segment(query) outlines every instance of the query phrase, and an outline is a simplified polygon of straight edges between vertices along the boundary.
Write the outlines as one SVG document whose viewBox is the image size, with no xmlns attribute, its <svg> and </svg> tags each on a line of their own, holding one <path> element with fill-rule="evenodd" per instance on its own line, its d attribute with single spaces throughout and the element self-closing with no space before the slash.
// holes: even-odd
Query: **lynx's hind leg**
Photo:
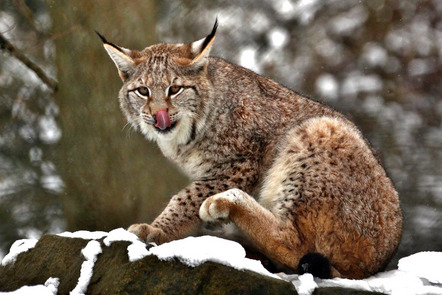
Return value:
<svg viewBox="0 0 442 295">
<path fill-rule="evenodd" d="M 315 252 L 324 255 L 343 277 L 362 278 L 374 273 L 387 263 L 399 241 L 401 229 L 401 216 L 397 194 L 388 178 L 359 132 L 352 124 L 340 118 L 320 117 L 310 119 L 295 128 L 288 135 L 265 178 L 259 201 L 262 205 L 280 219 L 289 220 L 297 230 L 302 242 L 309 249 L 304 254 Z"/>
<path fill-rule="evenodd" d="M 205 200 L 200 209 L 199 214 L 201 219 L 206 222 L 215 223 L 222 221 L 232 221 L 259 251 L 274 261 L 291 269 L 296 269 L 301 258 L 307 251 L 304 247 L 295 228 L 289 223 L 279 220 L 270 211 L 263 207 L 252 197 L 243 191 L 236 189 L 233 189 L 217 194 Z"/>
</svg>

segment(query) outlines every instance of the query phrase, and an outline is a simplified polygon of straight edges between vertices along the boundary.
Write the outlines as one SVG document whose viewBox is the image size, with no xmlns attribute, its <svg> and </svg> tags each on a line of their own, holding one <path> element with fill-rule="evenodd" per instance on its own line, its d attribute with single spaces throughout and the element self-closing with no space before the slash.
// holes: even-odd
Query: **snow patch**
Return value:
<svg viewBox="0 0 442 295">
<path fill-rule="evenodd" d="M 13 263 L 15 262 L 19 254 L 26 252 L 31 249 L 34 248 L 38 241 L 37 239 L 22 239 L 14 242 L 10 249 L 10 252 L 3 258 L 2 262 L 2 266 L 6 266 L 8 264 L 12 262 Z"/>
<path fill-rule="evenodd" d="M 330 22 L 329 28 L 337 35 L 349 35 L 353 34 L 356 29 L 363 25 L 368 18 L 368 13 L 363 7 L 358 6 L 345 13 L 339 15 L 333 18 Z"/>
<path fill-rule="evenodd" d="M 57 295 L 58 292 L 59 280 L 58 278 L 54 278 L 50 277 L 44 284 L 45 285 L 25 286 L 21 287 L 21 288 L 11 292 L 0 292 L 0 295 L 6 294 L 11 295 L 36 295 L 34 294 L 43 295 Z"/>
<path fill-rule="evenodd" d="M 62 133 L 60 128 L 58 126 L 53 116 L 45 116 L 41 118 L 40 118 L 38 123 L 39 129 L 39 137 L 44 143 L 49 144 L 54 144 L 58 142 L 61 137 Z"/>
<path fill-rule="evenodd" d="M 275 10 L 281 17 L 285 19 L 289 19 L 296 18 L 302 25 L 306 25 L 312 21 L 317 12 L 321 7 L 321 2 L 318 0 L 301 0 L 297 1 L 285 0 L 275 0 L 270 2 Z"/>
<path fill-rule="evenodd" d="M 64 232 L 56 235 L 63 237 L 72 238 L 79 238 L 89 240 L 97 240 L 105 237 L 109 234 L 107 232 L 99 231 L 90 232 L 88 231 L 79 231 L 75 232 Z"/>
<path fill-rule="evenodd" d="M 307 295 L 312 294 L 312 293 L 318 286 L 314 280 L 314 279 L 313 275 L 307 273 L 300 276 L 299 276 L 297 281 L 293 283 L 299 295 Z"/>
<path fill-rule="evenodd" d="M 399 270 L 392 270 L 394 271 L 383 272 L 366 279 L 361 280 L 341 279 L 339 278 L 327 280 L 322 280 L 316 279 L 319 287 L 342 287 L 359 290 L 384 293 L 385 294 L 399 295 L 442 294 L 442 288 L 427 284 L 421 279 L 410 273 Z"/>
<path fill-rule="evenodd" d="M 134 262 L 144 258 L 145 257 L 152 254 L 146 249 L 146 245 L 144 242 L 138 241 L 129 245 L 127 249 L 128 253 L 129 260 L 130 262 Z"/>
<path fill-rule="evenodd" d="M 380 45 L 374 42 L 369 42 L 364 46 L 363 51 L 363 55 L 362 57 L 365 62 L 372 66 L 383 66 L 387 63 L 388 59 L 388 54 L 386 50 Z"/>
<path fill-rule="evenodd" d="M 420 278 L 424 278 L 432 283 L 437 284 L 442 284 L 442 272 L 441 268 L 442 262 L 442 252 L 430 252 L 423 252 L 417 253 L 399 260 L 398 267 L 399 270 L 413 274 Z"/>
<path fill-rule="evenodd" d="M 398 269 L 380 273 L 362 280 L 357 280 L 337 278 L 333 279 L 323 279 L 313 278 L 310 274 L 298 275 L 277 274 L 283 279 L 292 282 L 296 288 L 299 294 L 308 295 L 312 294 L 317 287 L 341 287 L 351 289 L 395 295 L 413 295 L 436 294 L 442 294 L 442 274 L 440 271 L 440 266 L 442 262 L 442 252 L 422 252 L 400 259 Z"/>
<path fill-rule="evenodd" d="M 410 76 L 417 76 L 422 75 L 429 74 L 435 71 L 436 69 L 437 62 L 433 60 L 429 59 L 413 59 L 408 65 L 408 72 Z"/>
<path fill-rule="evenodd" d="M 280 279 L 277 275 L 272 274 L 263 267 L 260 261 L 246 258 L 246 253 L 244 249 L 239 243 L 211 236 L 204 236 L 200 237 L 188 237 L 182 240 L 178 240 L 163 244 L 159 246 L 151 248 L 150 252 L 155 255 L 161 260 L 165 260 L 167 261 L 176 258 L 182 263 L 191 267 L 195 267 L 208 261 L 219 263 L 233 268 L 239 270 L 249 270 L 264 275 Z"/>
<path fill-rule="evenodd" d="M 259 72 L 260 68 L 257 61 L 257 49 L 256 49 L 252 47 L 246 47 L 240 52 L 239 57 L 239 64 L 244 67 L 249 69 L 255 72 Z"/>
<path fill-rule="evenodd" d="M 287 31 L 282 28 L 278 27 L 271 30 L 268 34 L 268 38 L 270 42 L 271 47 L 275 48 L 276 49 L 280 49 L 284 47 L 288 42 L 289 35 Z"/>
<path fill-rule="evenodd" d="M 80 274 L 77 285 L 75 287 L 70 293 L 72 295 L 76 295 L 85 294 L 88 286 L 93 274 L 93 268 L 99 254 L 103 252 L 100 243 L 95 240 L 91 240 L 82 251 L 81 251 L 86 260 L 83 263 L 81 267 Z"/>
<path fill-rule="evenodd" d="M 58 289 L 60 282 L 59 283 L 59 278 L 54 278 L 50 277 L 44 284 L 44 285 L 53 295 L 57 295 L 58 293 Z"/>
<path fill-rule="evenodd" d="M 362 92 L 366 92 L 369 93 L 381 91 L 383 86 L 383 83 L 380 77 L 376 75 L 363 75 L 357 72 L 353 72 L 347 76 L 343 82 L 342 91 L 343 95 L 348 96 L 355 96 Z"/>
<path fill-rule="evenodd" d="M 121 228 L 111 231 L 103 241 L 105 245 L 109 247 L 113 242 L 118 241 L 124 241 L 131 242 L 127 249 L 128 253 L 129 261 L 132 262 L 139 260 L 151 254 L 146 248 L 146 244 L 140 240 L 138 238 L 135 234 L 129 232 Z"/>
<path fill-rule="evenodd" d="M 112 243 L 118 241 L 122 241 L 133 242 L 140 241 L 136 235 L 127 231 L 122 228 L 118 228 L 113 230 L 108 233 L 106 237 L 103 241 L 105 245 L 109 247 Z"/>
<path fill-rule="evenodd" d="M 334 76 L 330 74 L 321 74 L 316 81 L 316 89 L 319 94 L 326 99 L 335 101 L 338 98 L 338 94 L 339 86 L 338 82 Z"/>
</svg>

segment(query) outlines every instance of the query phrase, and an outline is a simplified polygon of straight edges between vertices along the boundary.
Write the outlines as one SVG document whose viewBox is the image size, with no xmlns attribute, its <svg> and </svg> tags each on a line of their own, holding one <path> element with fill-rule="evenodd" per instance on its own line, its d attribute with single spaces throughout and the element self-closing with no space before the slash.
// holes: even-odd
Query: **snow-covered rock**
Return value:
<svg viewBox="0 0 442 295">
<path fill-rule="evenodd" d="M 14 243 L 9 254 L 4 257 L 0 271 L 0 291 L 14 291 L 6 294 L 100 294 L 110 294 L 117 290 L 136 293 L 147 288 L 169 294 L 178 294 L 185 290 L 208 294 L 213 290 L 247 294 L 297 294 L 310 295 L 316 290 L 326 294 L 342 290 L 356 290 L 389 294 L 442 294 L 442 252 L 423 252 L 403 258 L 399 262 L 398 269 L 377 274 L 364 280 L 336 279 L 320 280 L 308 274 L 300 275 L 272 274 L 264 268 L 260 261 L 247 258 L 244 248 L 238 243 L 210 236 L 190 237 L 161 245 L 143 243 L 134 235 L 123 229 L 117 229 L 108 233 L 83 231 L 72 233 L 67 232 L 57 235 L 45 235 L 39 240 L 21 240 Z M 329 287 L 339 287 L 344 289 L 326 289 Z"/>
<path fill-rule="evenodd" d="M 156 290 L 151 293 L 180 294 L 185 290 L 189 294 L 211 294 L 215 293 L 248 294 L 296 294 L 294 286 L 266 270 L 259 261 L 246 258 L 245 250 L 238 243 L 208 236 L 195 238 L 190 237 L 158 246 L 141 242 L 136 236 L 122 229 L 117 229 L 108 233 L 92 232 L 63 233 L 59 235 L 44 235 L 32 250 L 24 252 L 14 250 L 16 261 L 8 259 L 0 269 L 0 291 L 11 291 L 18 292 L 24 285 L 30 293 L 18 293 L 22 294 L 36 294 L 31 290 L 41 290 L 45 288 L 52 292 L 54 286 L 45 286 L 44 282 L 50 277 L 58 277 L 60 283 L 55 292 L 61 294 L 113 294 L 123 291 L 132 294 L 137 294 L 144 290 Z"/>
</svg>

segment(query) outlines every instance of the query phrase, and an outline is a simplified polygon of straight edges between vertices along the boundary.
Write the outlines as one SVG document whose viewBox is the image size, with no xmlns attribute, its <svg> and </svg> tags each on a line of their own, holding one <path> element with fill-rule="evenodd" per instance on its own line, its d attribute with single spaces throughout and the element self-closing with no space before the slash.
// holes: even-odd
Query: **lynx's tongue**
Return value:
<svg viewBox="0 0 442 295">
<path fill-rule="evenodd" d="M 163 130 L 171 126 L 171 123 L 169 115 L 167 111 L 165 110 L 159 110 L 156 114 L 156 121 L 155 127 L 157 127 L 162 130 Z"/>
</svg>

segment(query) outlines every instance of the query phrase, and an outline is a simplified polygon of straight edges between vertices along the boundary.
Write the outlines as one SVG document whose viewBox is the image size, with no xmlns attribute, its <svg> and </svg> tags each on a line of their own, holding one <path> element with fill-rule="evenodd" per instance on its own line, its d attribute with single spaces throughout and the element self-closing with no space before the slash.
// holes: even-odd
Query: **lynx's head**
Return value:
<svg viewBox="0 0 442 295">
<path fill-rule="evenodd" d="M 121 47 L 109 42 L 98 33 L 107 52 L 117 67 L 119 75 L 124 83 L 119 94 L 121 108 L 129 123 L 134 127 L 138 129 L 150 140 L 161 141 L 175 140 L 178 144 L 188 142 L 196 132 L 203 128 L 208 112 L 206 101 L 212 97 L 211 85 L 207 77 L 207 68 L 209 60 L 209 51 L 214 40 L 217 27 L 216 21 L 212 31 L 206 38 L 187 44 L 159 44 L 148 47 L 141 51 L 128 49 Z"/>
</svg>

